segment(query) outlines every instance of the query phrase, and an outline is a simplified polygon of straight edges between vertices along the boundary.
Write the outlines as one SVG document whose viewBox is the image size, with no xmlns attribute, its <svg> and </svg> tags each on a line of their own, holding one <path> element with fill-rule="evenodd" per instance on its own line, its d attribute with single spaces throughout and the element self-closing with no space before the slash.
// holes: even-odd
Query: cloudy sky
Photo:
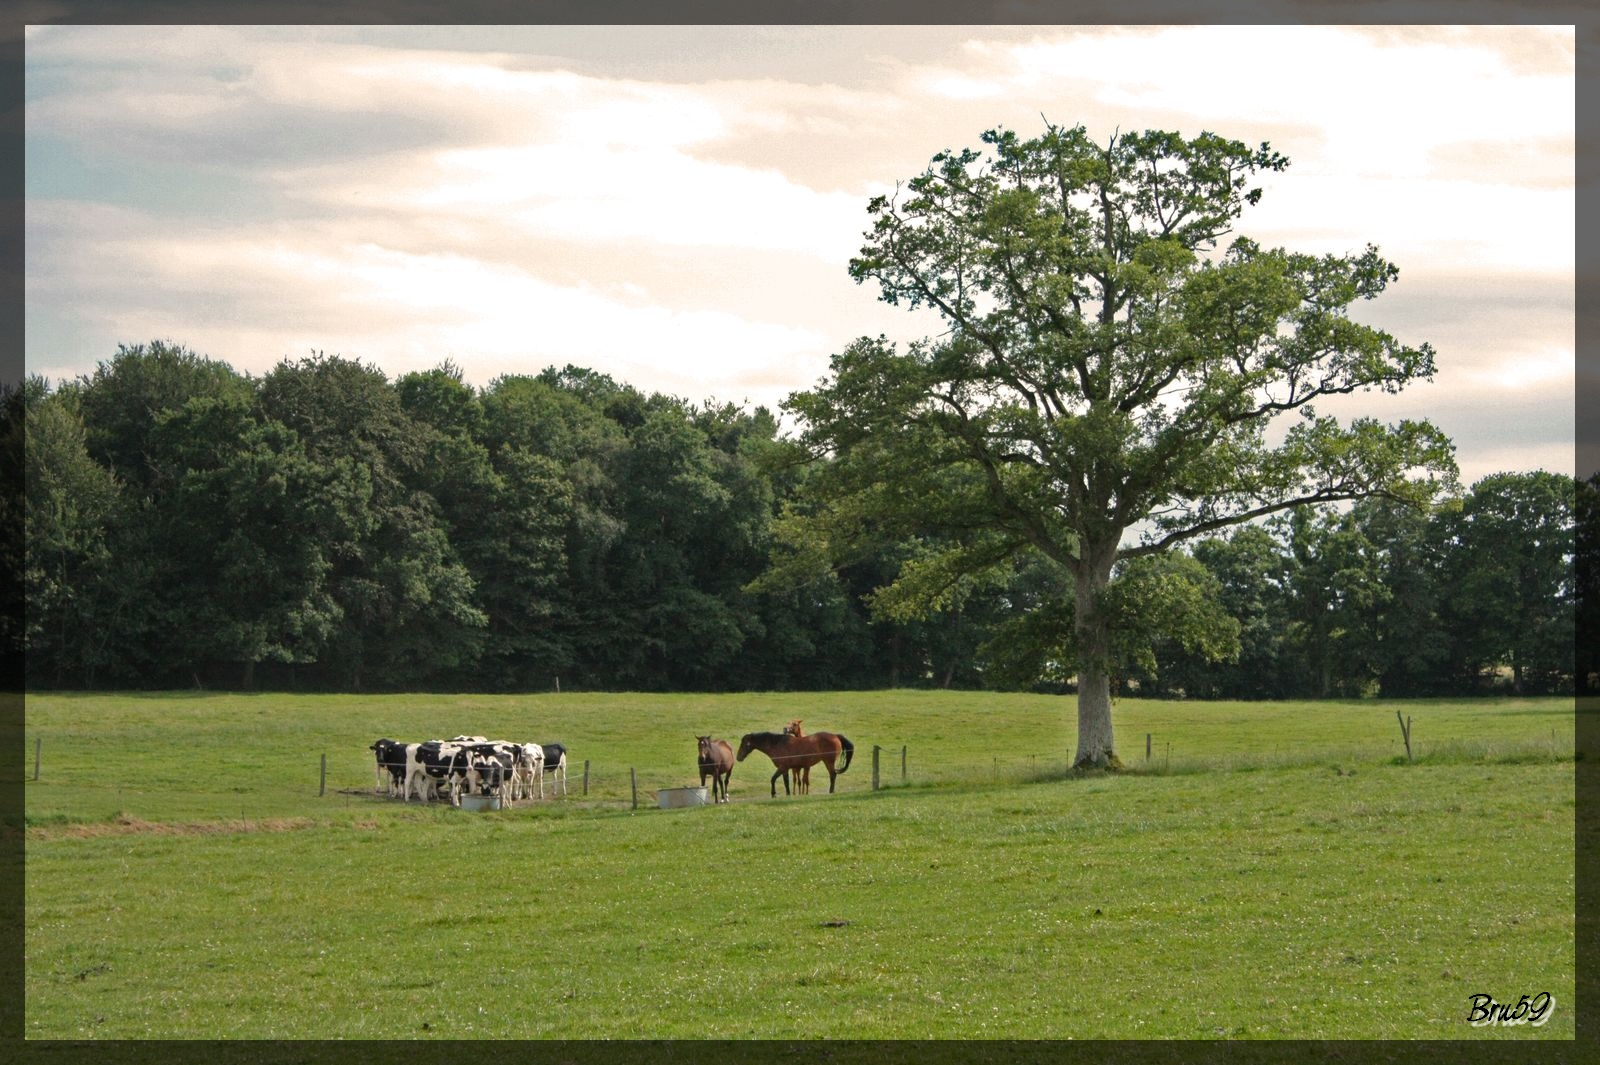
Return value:
<svg viewBox="0 0 1600 1065">
<path fill-rule="evenodd" d="M 1402 269 L 1399 282 L 1357 316 L 1438 351 L 1438 375 L 1396 396 L 1352 396 L 1326 412 L 1430 418 L 1456 440 L 1465 483 L 1497 470 L 1573 470 L 1575 45 L 1573 27 L 334 27 L 35 27 L 26 34 L 26 358 L 29 371 L 60 381 L 91 371 L 119 345 L 165 338 L 259 376 L 281 360 L 324 350 L 377 365 L 392 377 L 452 359 L 474 384 L 572 362 L 653 392 L 771 406 L 824 374 L 830 355 L 864 333 L 906 340 L 939 332 L 938 321 L 884 305 L 845 272 L 868 224 L 867 199 L 920 172 L 937 150 L 977 145 L 985 128 L 1083 124 L 1100 140 L 1119 130 L 1161 128 L 1267 142 L 1293 160 L 1237 228 L 1265 245 L 1343 253 L 1374 243 Z"/>
</svg>

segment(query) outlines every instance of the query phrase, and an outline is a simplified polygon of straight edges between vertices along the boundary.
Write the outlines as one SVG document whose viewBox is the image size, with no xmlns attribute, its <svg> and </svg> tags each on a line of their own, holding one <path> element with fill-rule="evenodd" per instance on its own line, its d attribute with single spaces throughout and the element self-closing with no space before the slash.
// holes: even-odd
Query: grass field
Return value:
<svg viewBox="0 0 1600 1065">
<path fill-rule="evenodd" d="M 1562 1039 L 1574 1035 L 1574 708 L 1571 700 L 1293 704 L 1119 703 L 1115 713 L 1125 773 L 1072 775 L 1073 703 L 1044 696 L 903 692 L 739 696 L 30 696 L 26 705 L 26 1034 L 46 1038 L 1241 1038 Z M 368 744 L 380 736 L 414 740 L 464 733 L 568 744 L 573 760 L 570 796 L 484 815 L 375 798 Z M 793 717 L 852 738 L 857 757 L 831 797 L 818 769 L 810 797 L 768 798 L 769 763 L 758 754 L 735 770 L 729 806 L 655 810 L 656 788 L 695 783 L 693 736 L 777 728 Z M 1473 1027 L 1466 1021 L 1476 993 L 1504 1002 L 1546 991 L 1557 1003 L 1543 1027 Z M 1406 759 L 1395 708 L 1412 718 L 1413 762 Z M 881 791 L 871 790 L 871 747 L 882 747 Z"/>
</svg>

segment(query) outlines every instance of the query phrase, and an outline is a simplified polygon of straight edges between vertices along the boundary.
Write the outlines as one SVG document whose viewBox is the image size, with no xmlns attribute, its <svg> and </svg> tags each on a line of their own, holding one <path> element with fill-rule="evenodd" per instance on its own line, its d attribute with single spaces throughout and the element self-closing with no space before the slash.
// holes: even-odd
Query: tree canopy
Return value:
<svg viewBox="0 0 1600 1065">
<path fill-rule="evenodd" d="M 1394 392 L 1433 373 L 1433 351 L 1351 319 L 1350 304 L 1378 297 L 1399 273 L 1373 246 L 1337 256 L 1264 248 L 1242 235 L 1220 247 L 1245 209 L 1261 200 L 1252 178 L 1287 167 L 1283 155 L 1209 133 L 1127 132 L 1096 143 L 1083 127 L 1051 126 L 1031 140 L 999 128 L 982 134 L 985 150 L 941 151 L 924 172 L 867 204 L 873 222 L 849 273 L 860 283 L 875 283 L 886 303 L 933 310 L 943 331 L 902 351 L 882 338 L 862 338 L 834 357 L 826 380 L 786 403 L 802 424 L 800 441 L 824 469 L 810 484 L 816 503 L 787 526 L 796 552 L 845 557 L 867 538 L 936 529 L 940 548 L 903 566 L 884 600 L 901 612 L 939 606 L 947 590 L 976 577 L 998 579 L 1027 554 L 1042 555 L 1061 572 L 1058 598 L 1043 607 L 1071 625 L 1021 621 L 1018 635 L 1051 642 L 1036 659 L 1068 662 L 1078 681 L 1078 765 L 1116 764 L 1109 693 L 1120 651 L 1149 643 L 1128 628 L 1151 625 L 1152 612 L 1126 609 L 1131 592 L 1113 588 L 1116 567 L 1241 523 L 1297 507 L 1378 496 L 1421 502 L 1454 482 L 1453 446 L 1432 424 L 1359 418 L 1345 424 L 1315 411 L 1317 399 L 1359 391 Z M 1163 577 L 1170 597 L 1185 579 L 1171 569 Z M 1287 412 L 1298 416 L 1279 434 L 1268 429 Z"/>
<path fill-rule="evenodd" d="M 1072 609 L 1060 565 L 1038 551 L 980 573 L 955 574 L 945 564 L 958 536 L 928 520 L 903 536 L 873 535 L 842 561 L 791 552 L 800 519 L 849 524 L 848 500 L 823 510 L 809 482 L 829 475 L 825 464 L 794 464 L 769 412 L 654 396 L 572 369 L 469 386 L 449 363 L 387 383 L 360 366 L 316 369 L 290 359 L 273 372 L 311 374 L 307 392 L 391 391 L 400 403 L 368 394 L 416 450 L 391 491 L 357 454 L 372 438 L 328 429 L 317 444 L 264 409 L 261 380 L 235 375 L 227 388 L 174 389 L 138 419 L 91 391 L 140 368 L 116 366 L 54 388 L 37 377 L 1 396 L 4 498 L 19 520 L 3 556 L 19 608 L 0 636 L 36 686 L 223 687 L 521 691 L 580 688 L 671 690 L 843 689 L 912 686 L 1070 690 Z M 1117 619 L 1115 691 L 1158 697 L 1265 698 L 1583 690 L 1596 671 L 1583 634 L 1593 629 L 1594 483 L 1541 472 L 1497 474 L 1425 508 L 1378 497 L 1345 506 L 1322 505 L 1209 534 L 1172 551 L 1120 560 L 1107 602 Z M 111 424 L 133 426 L 125 476 L 112 471 Z M 152 345 L 118 351 L 112 362 L 149 357 Z"/>
</svg>

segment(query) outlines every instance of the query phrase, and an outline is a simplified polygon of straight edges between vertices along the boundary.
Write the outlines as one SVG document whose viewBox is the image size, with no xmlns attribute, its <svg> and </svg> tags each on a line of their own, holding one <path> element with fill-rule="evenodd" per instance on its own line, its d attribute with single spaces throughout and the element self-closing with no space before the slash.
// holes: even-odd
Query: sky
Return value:
<svg viewBox="0 0 1600 1065">
<path fill-rule="evenodd" d="M 1352 315 L 1437 352 L 1435 377 L 1394 395 L 1361 394 L 1319 404 L 1319 413 L 1431 420 L 1455 440 L 1464 485 L 1496 471 L 1574 471 L 1575 261 L 1575 36 L 1573 26 L 850 26 L 168 27 L 38 25 L 25 30 L 25 357 L 28 371 L 59 382 L 90 373 L 122 345 L 167 340 L 256 376 L 313 352 L 345 355 L 397 376 L 452 361 L 471 384 L 575 363 L 650 392 L 771 408 L 825 376 L 831 356 L 864 334 L 906 342 L 942 331 L 937 317 L 888 306 L 846 272 L 868 229 L 867 201 L 922 172 L 935 152 L 972 146 L 995 125 L 1035 136 L 1046 124 L 1083 125 L 1098 141 L 1131 129 L 1208 130 L 1288 155 L 1288 170 L 1260 177 L 1265 196 L 1235 227 L 1261 244 L 1317 253 L 1357 252 L 1371 242 L 1401 269 L 1397 284 Z"/>
</svg>

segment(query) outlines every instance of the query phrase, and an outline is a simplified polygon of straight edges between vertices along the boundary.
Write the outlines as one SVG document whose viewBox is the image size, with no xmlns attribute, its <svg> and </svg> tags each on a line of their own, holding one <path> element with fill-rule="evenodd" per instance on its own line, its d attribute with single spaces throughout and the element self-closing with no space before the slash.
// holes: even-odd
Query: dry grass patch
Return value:
<svg viewBox="0 0 1600 1065">
<path fill-rule="evenodd" d="M 120 813 L 110 820 L 99 822 L 62 824 L 30 827 L 27 831 L 28 839 L 37 841 L 71 839 L 86 839 L 137 834 L 168 836 L 198 836 L 297 831 L 315 827 L 319 822 L 311 818 L 300 817 L 178 822 L 153 822 Z"/>
</svg>

